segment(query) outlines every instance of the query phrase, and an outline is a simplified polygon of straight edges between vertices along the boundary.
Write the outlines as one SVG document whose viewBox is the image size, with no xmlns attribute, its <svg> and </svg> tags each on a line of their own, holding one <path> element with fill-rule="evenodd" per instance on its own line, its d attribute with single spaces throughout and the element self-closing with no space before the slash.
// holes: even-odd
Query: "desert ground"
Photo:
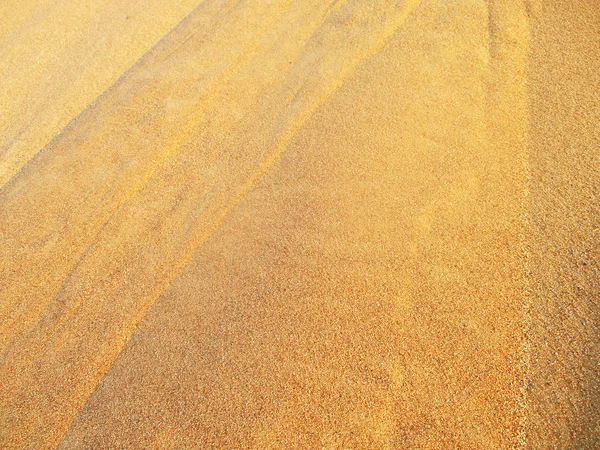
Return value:
<svg viewBox="0 0 600 450">
<path fill-rule="evenodd" d="M 595 0 L 123 0 L 3 0 L 0 9 L 0 449 L 600 449 L 600 3 Z"/>
</svg>

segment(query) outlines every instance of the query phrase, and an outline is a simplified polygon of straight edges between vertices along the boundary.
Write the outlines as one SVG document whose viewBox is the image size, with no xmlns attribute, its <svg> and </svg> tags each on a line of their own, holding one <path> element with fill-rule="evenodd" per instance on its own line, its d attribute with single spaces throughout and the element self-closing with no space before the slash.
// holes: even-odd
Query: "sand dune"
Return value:
<svg viewBox="0 0 600 450">
<path fill-rule="evenodd" d="M 600 60 L 600 11 L 592 2 L 526 1 L 352 0 L 184 1 L 173 4 L 111 1 L 53 3 L 30 0 L 1 6 L 6 18 L 0 21 L 0 100 L 7 105 L 0 119 L 0 297 L 0 448 L 360 448 L 593 448 L 599 442 L 598 269 L 599 77 L 594 68 Z"/>
</svg>

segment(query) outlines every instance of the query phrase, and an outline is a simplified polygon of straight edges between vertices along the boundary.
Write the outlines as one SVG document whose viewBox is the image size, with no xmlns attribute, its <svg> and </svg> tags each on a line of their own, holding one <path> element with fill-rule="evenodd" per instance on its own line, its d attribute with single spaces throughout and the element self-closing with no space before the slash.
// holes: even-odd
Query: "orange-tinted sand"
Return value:
<svg viewBox="0 0 600 450">
<path fill-rule="evenodd" d="M 600 447 L 600 95 L 600 5 L 594 0 L 228 0 L 151 1 L 95 0 L 90 2 L 26 0 L 0 5 L 0 103 L 0 248 L 0 448 L 15 449 L 583 449 Z"/>
</svg>

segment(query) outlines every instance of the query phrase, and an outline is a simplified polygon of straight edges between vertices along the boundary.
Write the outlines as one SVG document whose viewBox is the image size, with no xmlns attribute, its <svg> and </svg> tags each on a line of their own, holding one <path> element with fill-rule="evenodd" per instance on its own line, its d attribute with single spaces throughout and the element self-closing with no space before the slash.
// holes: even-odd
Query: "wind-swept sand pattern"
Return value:
<svg viewBox="0 0 600 450">
<path fill-rule="evenodd" d="M 570 2 L 543 2 L 542 13 L 533 28 L 529 84 L 530 90 L 530 112 L 531 226 L 532 316 L 531 373 L 531 448 L 600 448 L 600 189 L 600 71 L 596 70 L 600 61 L 600 8 L 597 2 L 574 1 Z"/>
<path fill-rule="evenodd" d="M 598 438 L 597 343 L 593 335 L 598 284 L 596 155 L 593 145 L 594 75 L 565 85 L 545 64 L 547 46 L 574 52 L 559 76 L 587 66 L 578 55 L 598 60 L 592 40 L 576 42 L 553 34 L 562 6 L 521 0 L 457 1 L 421 0 L 247 1 L 205 0 L 46 146 L 48 127 L 32 128 L 28 117 L 6 114 L 12 130 L 27 124 L 24 135 L 5 134 L 21 150 L 6 153 L 6 167 L 18 167 L 45 145 L 0 191 L 0 445 L 4 448 L 493 448 L 591 448 Z M 574 85 L 583 89 L 581 109 L 586 126 L 578 126 L 572 153 L 587 160 L 586 172 L 570 161 L 568 180 L 585 188 L 568 195 L 569 220 L 553 218 L 556 232 L 545 238 L 549 215 L 542 212 L 566 186 L 547 181 L 547 135 L 561 132 L 547 128 L 547 94 L 554 86 L 565 102 Z M 0 32 L 14 37 L 20 20 L 41 34 L 54 10 L 41 2 L 32 16 L 25 7 L 20 16 L 3 24 Z M 580 36 L 594 35 L 595 20 L 576 18 L 583 1 L 567 8 L 565 15 Z M 58 99 L 80 90 L 58 90 L 38 114 L 76 114 L 77 101 L 61 110 Z M 587 286 L 580 296 L 551 272 L 566 260 L 572 261 L 571 276 Z M 94 3 L 85 13 L 120 16 L 123 6 L 114 0 Z M 18 77 L 6 66 L 1 67 L 37 98 L 30 76 Z M 562 288 L 572 300 L 566 317 L 556 293 Z M 574 336 L 562 352 L 547 353 L 565 334 Z M 581 240 L 565 239 L 583 223 Z M 101 64 L 102 58 L 82 56 L 80 60 Z M 60 59 L 63 47 L 49 43 Z M 110 78 L 99 73 L 98 87 Z M 157 14 L 150 5 L 145 17 Z"/>
<path fill-rule="evenodd" d="M 95 0 L 90 2 L 73 0 L 5 0 L 0 6 L 0 78 L 3 82 L 0 91 L 0 187 L 19 171 L 27 162 L 73 119 L 109 87 L 134 63 L 197 6 L 199 0 L 180 0 L 167 3 L 155 0 L 145 1 Z"/>
</svg>

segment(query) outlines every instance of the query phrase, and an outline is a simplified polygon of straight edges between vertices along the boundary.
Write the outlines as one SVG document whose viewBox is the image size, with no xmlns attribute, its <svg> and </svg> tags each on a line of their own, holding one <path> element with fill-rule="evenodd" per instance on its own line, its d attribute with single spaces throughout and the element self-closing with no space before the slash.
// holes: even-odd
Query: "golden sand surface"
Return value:
<svg viewBox="0 0 600 450">
<path fill-rule="evenodd" d="M 155 0 L 3 0 L 0 4 L 0 77 L 2 84 L 0 93 L 0 187 L 13 177 L 38 151 L 44 147 L 79 114 L 92 103 L 140 58 L 197 6 L 199 0 L 181 0 L 166 2 Z"/>
<path fill-rule="evenodd" d="M 0 320 L 0 449 L 586 449 L 600 448 L 600 183 L 600 5 L 594 0 L 196 0 L 174 2 L 24 0 L 0 4 Z"/>
</svg>

